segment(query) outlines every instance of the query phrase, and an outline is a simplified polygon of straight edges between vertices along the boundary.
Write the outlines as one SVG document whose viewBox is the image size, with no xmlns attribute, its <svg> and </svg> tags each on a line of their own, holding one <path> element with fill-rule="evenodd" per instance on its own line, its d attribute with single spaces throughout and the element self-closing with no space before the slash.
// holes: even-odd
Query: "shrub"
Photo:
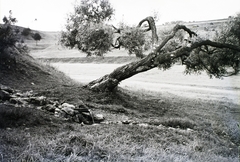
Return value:
<svg viewBox="0 0 240 162">
<path fill-rule="evenodd" d="M 16 23 L 17 22 L 16 18 L 14 18 L 12 17 L 12 13 L 13 12 L 9 11 L 9 17 L 6 17 L 6 15 L 3 19 L 4 24 L 0 26 L 0 56 L 3 56 L 4 53 L 6 53 L 6 50 L 13 49 L 13 50 L 17 50 L 21 53 L 27 53 L 28 51 L 28 49 L 26 45 L 22 44 L 22 40 L 19 34 L 18 29 L 14 29 L 12 25 Z"/>
<path fill-rule="evenodd" d="M 30 35 L 31 31 L 31 29 L 29 28 L 24 28 L 22 32 L 23 37 L 24 36 L 26 36 Z"/>
</svg>

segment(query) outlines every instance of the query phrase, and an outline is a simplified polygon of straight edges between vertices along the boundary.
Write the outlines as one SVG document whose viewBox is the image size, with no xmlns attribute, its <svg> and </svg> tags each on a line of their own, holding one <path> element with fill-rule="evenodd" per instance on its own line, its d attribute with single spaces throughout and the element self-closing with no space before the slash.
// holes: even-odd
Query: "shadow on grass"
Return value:
<svg viewBox="0 0 240 162">
<path fill-rule="evenodd" d="M 50 123 L 52 119 L 50 118 L 52 117 L 47 114 L 41 113 L 38 110 L 30 108 L 20 107 L 13 107 L 15 106 L 1 104 L 0 107 L 0 128 L 15 128 L 20 126 L 33 127 L 33 126 L 46 125 Z"/>
</svg>

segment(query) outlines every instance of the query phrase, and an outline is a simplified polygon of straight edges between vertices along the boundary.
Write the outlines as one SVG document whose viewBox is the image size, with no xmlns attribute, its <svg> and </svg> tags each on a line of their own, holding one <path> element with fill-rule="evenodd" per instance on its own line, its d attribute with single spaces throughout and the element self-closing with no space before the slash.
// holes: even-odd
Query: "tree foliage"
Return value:
<svg viewBox="0 0 240 162">
<path fill-rule="evenodd" d="M 106 21 L 110 20 L 114 12 L 112 7 L 108 0 L 82 0 L 80 4 L 76 4 L 74 7 L 74 13 L 70 14 L 67 23 L 66 27 L 66 31 L 62 31 L 61 36 L 60 42 L 65 46 L 71 48 L 77 48 L 82 51 L 88 54 L 88 56 L 92 55 L 96 55 L 101 56 L 105 53 L 110 50 L 111 44 L 113 40 L 113 35 L 111 31 L 111 27 L 105 24 L 105 20 Z"/>
<path fill-rule="evenodd" d="M 23 41 L 21 38 L 20 34 L 19 36 L 19 29 L 18 29 L 14 26 L 13 26 L 17 21 L 17 19 L 13 17 L 12 16 L 12 12 L 10 9 L 9 14 L 9 16 L 8 17 L 4 16 L 3 20 L 4 24 L 2 25 L 0 25 L 0 54 L 1 56 L 5 53 L 10 49 L 15 49 L 19 51 L 20 53 L 24 53 L 28 52 L 28 50 L 27 46 L 22 43 Z"/>
<path fill-rule="evenodd" d="M 24 36 L 26 36 L 30 35 L 31 31 L 31 29 L 29 28 L 24 28 L 22 32 L 23 37 Z"/>
<path fill-rule="evenodd" d="M 130 27 L 121 23 L 119 28 L 117 28 L 113 26 L 116 31 L 115 32 L 120 34 L 120 35 L 116 40 L 115 44 L 113 46 L 116 48 L 120 48 L 120 46 L 121 46 L 127 50 L 128 50 L 129 54 L 134 54 L 137 56 L 135 57 L 143 58 L 144 56 L 143 52 L 148 50 L 151 48 L 151 44 L 152 44 L 152 48 L 156 42 L 157 44 L 158 38 L 156 31 L 156 27 L 155 25 L 154 18 L 152 17 L 148 17 L 140 21 L 140 22 L 137 27 Z M 145 24 L 147 28 L 141 28 L 141 27 L 144 22 L 146 22 L 149 24 L 147 25 Z M 150 37 L 149 33 L 145 33 L 149 31 L 152 30 L 152 39 L 150 39 Z"/>
<path fill-rule="evenodd" d="M 226 76 L 237 74 L 239 71 L 240 52 L 238 50 L 234 50 L 231 48 L 225 48 L 218 46 L 217 47 L 209 45 L 203 45 L 200 47 L 195 49 L 191 54 L 186 61 L 186 73 L 206 71 L 209 75 L 210 77 L 214 76 L 218 78 L 220 78 Z M 223 44 L 228 44 L 240 47 L 240 14 L 237 15 L 237 16 L 230 19 L 229 20 L 225 25 L 224 24 L 220 30 L 221 31 L 216 31 L 216 33 L 215 37 L 213 41 Z M 198 39 L 195 43 L 203 41 L 205 41 L 199 38 Z"/>
<path fill-rule="evenodd" d="M 224 31 L 220 34 L 213 40 L 203 38 L 186 26 L 177 24 L 172 30 L 168 32 L 157 42 L 155 47 L 150 53 L 140 60 L 135 62 L 130 63 L 117 68 L 112 72 L 89 83 L 85 86 L 93 90 L 102 91 L 111 91 L 115 89 L 120 82 L 135 75 L 139 73 L 144 72 L 157 67 L 161 69 L 167 69 L 169 68 L 181 59 L 183 64 L 186 68 L 186 74 L 197 73 L 201 73 L 202 71 L 206 71 L 210 77 L 214 76 L 218 78 L 237 74 L 239 71 L 239 60 L 240 48 L 238 40 L 238 32 L 237 27 L 239 18 L 234 18 L 234 20 L 230 21 L 228 25 L 229 29 Z M 187 34 L 189 38 L 185 39 L 179 32 L 183 32 Z M 151 25 L 150 23 L 150 29 L 155 29 Z M 156 25 L 153 22 L 152 25 Z"/>
<path fill-rule="evenodd" d="M 127 49 L 130 55 L 133 54 L 137 55 L 135 56 L 141 58 L 143 57 L 144 46 L 146 41 L 144 32 L 140 29 L 136 28 L 127 27 L 125 28 L 124 28 L 119 39 L 120 42 L 119 43 L 126 49 Z"/>
<path fill-rule="evenodd" d="M 37 41 L 40 41 L 42 38 L 40 34 L 38 33 L 36 33 L 32 35 L 32 38 L 36 41 L 36 45 L 37 45 Z"/>
</svg>

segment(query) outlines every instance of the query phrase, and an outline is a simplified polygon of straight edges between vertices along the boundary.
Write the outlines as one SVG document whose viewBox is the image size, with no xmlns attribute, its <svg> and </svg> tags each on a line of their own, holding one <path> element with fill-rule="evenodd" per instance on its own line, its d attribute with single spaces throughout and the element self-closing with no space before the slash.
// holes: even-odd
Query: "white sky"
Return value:
<svg viewBox="0 0 240 162">
<path fill-rule="evenodd" d="M 142 19 L 150 15 L 156 10 L 159 14 L 160 18 L 158 23 L 161 24 L 170 21 L 182 20 L 185 21 L 196 21 L 217 19 L 226 18 L 240 12 L 240 0 L 109 0 L 115 10 L 115 18 L 113 22 L 112 22 L 115 26 L 118 22 L 123 21 L 130 25 L 136 24 Z M 76 0 L 0 0 L 0 22 L 2 23 L 3 16 L 8 16 L 9 9 L 13 11 L 13 17 L 17 18 L 18 22 L 16 25 L 27 27 L 34 29 L 46 31 L 59 31 L 64 29 L 64 25 L 66 22 L 67 14 L 73 10 L 73 5 Z"/>
</svg>

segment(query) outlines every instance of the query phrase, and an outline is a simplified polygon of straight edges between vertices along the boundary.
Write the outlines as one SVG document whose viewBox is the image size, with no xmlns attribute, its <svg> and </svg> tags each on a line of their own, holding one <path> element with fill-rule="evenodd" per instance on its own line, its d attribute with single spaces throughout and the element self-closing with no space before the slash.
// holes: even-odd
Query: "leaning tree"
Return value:
<svg viewBox="0 0 240 162">
<path fill-rule="evenodd" d="M 197 34 L 186 26 L 177 24 L 161 41 L 158 38 L 154 21 L 152 17 L 148 17 L 142 20 L 136 28 L 138 31 L 144 21 L 148 22 L 149 28 L 144 31 L 152 30 L 152 41 L 154 47 L 151 52 L 140 60 L 119 67 L 112 72 L 89 83 L 85 86 L 90 89 L 98 91 L 111 91 L 115 89 L 120 82 L 137 74 L 143 72 L 147 71 L 154 68 L 167 69 L 174 65 L 180 59 L 182 60 L 182 64 L 186 66 L 186 73 L 198 73 L 205 70 L 210 77 L 214 76 L 218 78 L 237 74 L 239 70 L 240 52 L 240 14 L 238 16 L 229 21 L 223 32 L 217 33 L 217 37 L 212 40 L 199 38 Z M 189 38 L 194 38 L 192 42 L 184 44 L 185 43 L 176 44 L 176 40 L 173 48 L 169 48 L 169 46 L 180 31 L 186 32 L 189 36 Z M 124 43 L 123 37 L 119 37 L 117 45 L 117 48 L 122 45 L 121 38 Z M 120 32 L 122 30 L 117 30 Z"/>
</svg>

